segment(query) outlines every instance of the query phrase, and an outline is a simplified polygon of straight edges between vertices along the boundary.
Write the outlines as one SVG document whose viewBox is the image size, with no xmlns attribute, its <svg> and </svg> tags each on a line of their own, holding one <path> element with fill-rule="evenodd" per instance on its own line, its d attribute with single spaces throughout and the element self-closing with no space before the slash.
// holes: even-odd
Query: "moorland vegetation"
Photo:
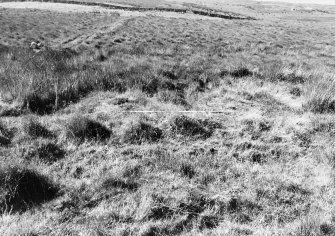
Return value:
<svg viewBox="0 0 335 236">
<path fill-rule="evenodd" d="M 0 9 L 0 44 L 0 235 L 281 235 L 335 235 L 334 194 L 334 149 L 333 145 L 335 104 L 334 55 L 334 15 L 319 15 L 295 12 L 254 20 L 234 20 L 205 18 L 189 19 L 183 15 L 176 17 L 157 15 L 124 16 L 114 12 L 82 12 L 70 13 L 23 9 Z M 45 47 L 37 52 L 28 48 L 31 40 L 45 41 Z M 35 26 L 29 28 L 27 22 Z"/>
</svg>

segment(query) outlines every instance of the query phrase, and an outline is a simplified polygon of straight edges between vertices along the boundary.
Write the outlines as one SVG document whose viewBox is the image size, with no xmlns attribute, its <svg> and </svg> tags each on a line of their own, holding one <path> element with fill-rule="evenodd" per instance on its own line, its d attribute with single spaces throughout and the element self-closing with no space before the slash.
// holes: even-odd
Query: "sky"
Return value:
<svg viewBox="0 0 335 236">
<path fill-rule="evenodd" d="M 334 5 L 335 5 L 335 0 L 256 0 L 259 1 L 269 1 L 276 2 L 274 1 L 281 2 L 298 3 L 317 4 Z"/>
</svg>

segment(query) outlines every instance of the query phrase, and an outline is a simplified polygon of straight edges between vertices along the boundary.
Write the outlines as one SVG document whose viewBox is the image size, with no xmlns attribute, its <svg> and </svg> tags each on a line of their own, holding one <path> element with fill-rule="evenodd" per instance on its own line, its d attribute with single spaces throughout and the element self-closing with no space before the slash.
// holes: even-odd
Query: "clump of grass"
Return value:
<svg viewBox="0 0 335 236">
<path fill-rule="evenodd" d="M 160 128 L 152 126 L 152 125 L 143 121 L 139 121 L 134 124 L 130 124 L 130 127 L 126 128 L 122 136 L 122 141 L 126 143 L 135 144 L 141 144 L 145 142 L 156 142 L 163 138 L 163 132 Z"/>
<path fill-rule="evenodd" d="M 181 164 L 180 171 L 182 175 L 187 177 L 191 179 L 193 178 L 196 173 L 194 166 L 190 163 L 185 162 Z"/>
<path fill-rule="evenodd" d="M 131 178 L 125 178 L 111 177 L 104 180 L 104 182 L 102 184 L 102 188 L 108 190 L 115 189 L 113 188 L 125 189 L 131 191 L 136 191 L 138 188 L 139 186 L 140 185 Z"/>
<path fill-rule="evenodd" d="M 171 131 L 174 133 L 180 134 L 186 136 L 196 136 L 206 138 L 210 137 L 213 133 L 215 128 L 221 128 L 220 124 L 206 120 L 195 119 L 187 116 L 182 115 L 177 117 L 172 120 L 171 125 Z"/>
<path fill-rule="evenodd" d="M 305 88 L 305 94 L 307 102 L 305 103 L 304 107 L 312 112 L 317 113 L 334 113 L 335 111 L 335 79 L 333 78 L 321 78 L 317 79 L 315 78 L 308 83 Z"/>
<path fill-rule="evenodd" d="M 21 212 L 26 210 L 33 206 L 38 205 L 44 202 L 52 199 L 56 197 L 59 190 L 58 187 L 47 178 L 45 176 L 41 175 L 34 170 L 24 168 L 17 166 L 12 167 L 2 167 L 0 170 L 0 212 Z"/>
<path fill-rule="evenodd" d="M 215 228 L 219 225 L 220 221 L 220 218 L 219 220 L 218 216 L 208 214 L 204 214 L 200 216 L 199 223 L 199 229 L 202 230 L 207 229 L 211 229 Z"/>
<path fill-rule="evenodd" d="M 72 139 L 74 139 L 80 142 L 84 142 L 85 140 L 94 141 L 105 141 L 110 138 L 111 134 L 111 131 L 106 127 L 100 123 L 96 121 L 90 119 L 86 117 L 79 115 L 75 115 L 77 116 L 72 117 L 67 123 L 65 127 L 66 131 L 66 136 Z"/>
<path fill-rule="evenodd" d="M 1 135 L 0 136 L 0 146 L 7 146 L 11 144 L 11 141 L 7 138 Z"/>
<path fill-rule="evenodd" d="M 159 80 L 155 78 L 142 85 L 142 91 L 150 95 L 152 95 L 158 92 L 159 84 Z"/>
<path fill-rule="evenodd" d="M 0 146 L 6 146 L 10 145 L 11 141 L 10 139 L 12 135 L 11 134 L 11 133 L 4 124 L 0 121 Z"/>
<path fill-rule="evenodd" d="M 281 224 L 294 221 L 309 212 L 309 203 L 312 193 L 308 190 L 297 184 L 291 183 L 281 183 L 279 182 L 276 187 L 268 186 L 267 183 L 263 183 L 260 187 L 256 188 L 257 199 L 261 202 L 268 207 L 263 209 L 266 216 L 265 221 L 268 222 L 276 222 Z M 269 210 L 275 207 L 277 212 L 269 212 Z"/>
<path fill-rule="evenodd" d="M 158 94 L 158 99 L 161 101 L 166 102 L 170 102 L 174 104 L 179 105 L 186 107 L 190 107 L 189 103 L 186 100 L 184 93 L 180 91 L 174 91 L 167 90 L 163 91 L 159 91 Z"/>
<path fill-rule="evenodd" d="M 26 117 L 26 118 L 22 120 L 22 130 L 24 133 L 32 138 L 53 138 L 54 136 L 52 132 L 50 131 L 38 121 L 36 117 L 30 116 L 31 117 Z"/>
<path fill-rule="evenodd" d="M 39 145 L 37 147 L 37 154 L 39 159 L 43 161 L 48 163 L 52 163 L 57 161 L 61 159 L 65 156 L 65 151 L 58 146 L 58 145 L 53 142 L 47 141 L 46 141 L 39 143 Z"/>
<path fill-rule="evenodd" d="M 300 84 L 305 82 L 309 79 L 310 75 L 308 75 L 301 70 L 295 69 L 297 70 L 293 70 L 285 67 L 280 70 L 276 72 L 270 76 L 270 81 L 288 82 L 289 83 L 296 84 Z"/>
<path fill-rule="evenodd" d="M 302 92 L 300 88 L 298 87 L 294 87 L 290 89 L 289 92 L 291 95 L 298 97 L 300 97 Z"/>
<path fill-rule="evenodd" d="M 21 115 L 22 115 L 23 112 L 22 111 L 19 107 L 5 106 L 1 107 L 0 108 L 0 117 L 17 117 Z"/>
<path fill-rule="evenodd" d="M 253 75 L 252 71 L 250 71 L 247 67 L 241 66 L 243 67 L 240 67 L 230 72 L 232 73 L 230 73 L 233 77 L 237 78 L 241 78 L 244 77 L 251 76 Z"/>
</svg>

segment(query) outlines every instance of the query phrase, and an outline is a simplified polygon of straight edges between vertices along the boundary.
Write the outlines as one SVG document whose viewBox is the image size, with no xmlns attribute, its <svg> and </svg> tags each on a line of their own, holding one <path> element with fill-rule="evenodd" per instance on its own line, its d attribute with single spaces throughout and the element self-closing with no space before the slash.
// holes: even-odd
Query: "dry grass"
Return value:
<svg viewBox="0 0 335 236">
<path fill-rule="evenodd" d="M 33 10 L 1 9 L 0 26 L 0 42 L 8 46 L 0 46 L 0 154 L 1 158 L 0 183 L 0 235 L 255 235 L 333 235 L 335 231 L 333 195 L 334 150 L 332 146 L 334 133 L 334 64 L 331 59 L 335 50 L 331 40 L 334 36 L 333 14 L 301 13 L 299 23 L 295 19 L 297 13 L 289 13 L 271 5 L 260 4 L 256 10 L 246 8 L 245 13 L 257 12 L 274 13 L 256 21 L 248 21 L 160 16 L 156 13 L 127 17 L 108 12 L 90 13 L 61 13 Z M 39 52 L 30 51 L 25 44 L 33 39 L 47 42 L 48 47 Z M 165 1 L 138 1 L 137 4 L 171 4 Z M 122 1 L 123 4 L 135 4 L 131 1 Z"/>
</svg>

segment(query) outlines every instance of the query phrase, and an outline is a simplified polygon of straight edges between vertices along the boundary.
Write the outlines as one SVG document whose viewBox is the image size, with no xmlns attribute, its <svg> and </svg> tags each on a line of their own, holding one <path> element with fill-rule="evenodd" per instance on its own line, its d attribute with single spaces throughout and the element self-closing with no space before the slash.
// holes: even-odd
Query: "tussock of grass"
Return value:
<svg viewBox="0 0 335 236">
<path fill-rule="evenodd" d="M 61 159 L 65 156 L 65 151 L 58 146 L 58 145 L 53 142 L 47 141 L 43 141 L 45 142 L 40 142 L 38 146 L 36 151 L 39 159 L 47 163 L 53 163 Z"/>
<path fill-rule="evenodd" d="M 180 170 L 181 174 L 191 179 L 193 178 L 196 173 L 194 166 L 190 163 L 187 163 L 185 162 L 181 164 Z"/>
<path fill-rule="evenodd" d="M 308 110 L 315 113 L 335 113 L 335 82 L 334 78 L 329 78 L 321 77 L 321 78 L 313 80 L 312 80 L 306 85 L 305 90 L 306 102 L 304 106 Z"/>
<path fill-rule="evenodd" d="M 173 133 L 180 134 L 186 136 L 193 137 L 191 136 L 196 136 L 204 138 L 207 138 L 211 136 L 216 128 L 221 128 L 220 124 L 206 120 L 195 119 L 187 116 L 182 115 L 184 116 L 179 116 L 175 118 L 171 121 L 171 130 Z"/>
<path fill-rule="evenodd" d="M 217 227 L 219 225 L 220 221 L 220 219 L 216 216 L 205 214 L 203 215 L 201 215 L 199 221 L 199 226 L 198 226 L 200 230 L 208 229 L 212 229 Z"/>
<path fill-rule="evenodd" d="M 0 146 L 7 146 L 11 144 L 11 143 L 10 139 L 7 138 L 1 135 L 0 136 Z"/>
<path fill-rule="evenodd" d="M 8 130 L 6 126 L 0 121 L 0 146 L 7 146 L 11 144 L 12 132 L 9 131 L 11 130 Z"/>
<path fill-rule="evenodd" d="M 22 130 L 24 133 L 25 134 L 32 138 L 52 138 L 54 137 L 53 133 L 40 123 L 36 117 L 30 116 L 22 120 Z"/>
<path fill-rule="evenodd" d="M 252 76 L 253 74 L 248 68 L 244 67 L 240 67 L 234 70 L 230 73 L 233 77 L 238 78 L 246 77 L 248 76 Z"/>
<path fill-rule="evenodd" d="M 66 136 L 69 138 L 74 139 L 78 141 L 83 142 L 86 140 L 91 141 L 105 141 L 109 139 L 111 135 L 111 131 L 106 127 L 98 122 L 90 119 L 86 117 L 80 115 L 76 115 L 71 118 L 67 123 L 65 127 Z"/>
<path fill-rule="evenodd" d="M 166 90 L 167 91 L 162 91 L 158 92 L 158 99 L 163 102 L 167 102 L 166 103 L 170 102 L 174 104 L 183 106 L 189 108 L 190 106 L 188 102 L 186 100 L 185 96 L 183 92 L 176 91 L 172 91 Z"/>
<path fill-rule="evenodd" d="M 23 113 L 20 107 L 16 107 L 4 106 L 5 107 L 0 107 L 0 117 L 17 117 L 23 114 Z"/>
<path fill-rule="evenodd" d="M 269 188 L 266 184 L 256 189 L 257 197 L 264 205 L 268 206 L 272 206 L 276 205 L 277 211 L 272 213 L 265 209 L 267 218 L 264 219 L 267 223 L 275 220 L 279 223 L 283 224 L 298 219 L 302 215 L 308 213 L 309 207 L 307 201 L 311 196 L 311 192 L 300 186 L 296 184 L 286 183 L 281 182 L 277 186 L 273 188 Z"/>
<path fill-rule="evenodd" d="M 124 178 L 126 179 L 121 178 L 111 177 L 107 179 L 102 183 L 102 188 L 107 189 L 105 190 L 110 190 L 115 188 L 126 189 L 130 191 L 135 191 L 138 189 L 139 185 L 139 184 L 130 178 Z"/>
<path fill-rule="evenodd" d="M 56 197 L 58 191 L 58 187 L 47 178 L 32 170 L 16 166 L 12 167 L 1 167 L 0 172 L 0 212 L 21 212 L 26 210 L 33 206 L 38 205 L 44 202 L 52 199 Z"/>
<path fill-rule="evenodd" d="M 294 87 L 289 90 L 290 94 L 294 96 L 299 97 L 302 95 L 302 92 L 300 88 L 298 87 Z"/>
<path fill-rule="evenodd" d="M 125 127 L 125 129 L 122 135 L 122 141 L 126 143 L 135 144 L 141 144 L 145 142 L 156 142 L 163 138 L 163 132 L 160 128 L 152 126 L 152 125 L 143 121 L 140 121 L 135 123 L 130 123 L 128 127 Z"/>
<path fill-rule="evenodd" d="M 301 70 L 303 69 L 297 70 L 293 70 L 285 67 L 280 70 L 276 72 L 270 76 L 270 81 L 289 82 L 287 83 L 298 84 L 304 83 L 310 79 L 310 75 Z"/>
</svg>

